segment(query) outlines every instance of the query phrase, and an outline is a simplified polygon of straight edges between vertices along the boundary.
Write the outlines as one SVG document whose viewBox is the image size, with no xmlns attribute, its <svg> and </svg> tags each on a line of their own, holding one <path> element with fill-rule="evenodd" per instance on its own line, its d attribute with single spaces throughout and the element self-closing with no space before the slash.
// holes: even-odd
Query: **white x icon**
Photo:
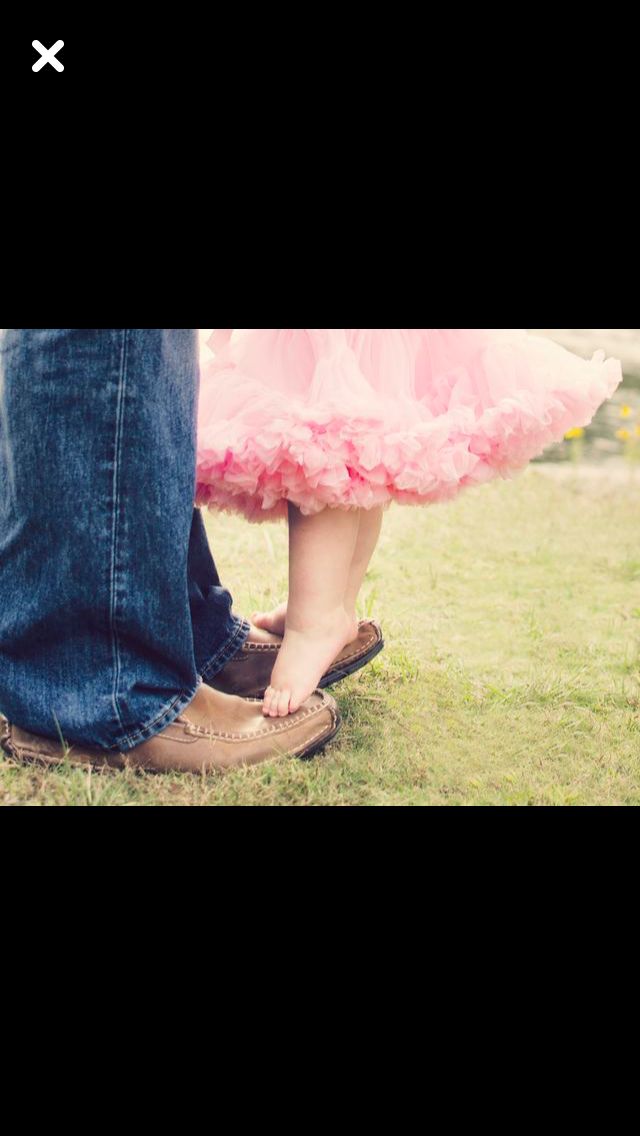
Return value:
<svg viewBox="0 0 640 1136">
<path fill-rule="evenodd" d="M 41 57 L 32 67 L 33 72 L 38 72 L 48 63 L 58 72 L 64 71 L 64 66 L 55 56 L 64 46 L 64 41 L 59 40 L 49 49 L 45 48 L 39 40 L 34 40 L 31 45 L 40 53 Z"/>
</svg>

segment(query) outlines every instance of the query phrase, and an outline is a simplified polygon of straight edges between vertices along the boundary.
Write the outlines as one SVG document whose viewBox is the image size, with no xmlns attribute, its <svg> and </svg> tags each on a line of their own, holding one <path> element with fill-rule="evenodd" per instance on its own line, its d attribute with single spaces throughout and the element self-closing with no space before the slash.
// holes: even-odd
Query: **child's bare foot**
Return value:
<svg viewBox="0 0 640 1136">
<path fill-rule="evenodd" d="M 283 646 L 273 672 L 271 685 L 264 696 L 264 713 L 268 718 L 284 717 L 291 713 L 295 713 L 317 688 L 324 674 L 342 651 L 358 634 L 358 623 L 342 607 L 331 613 L 325 614 L 314 622 L 295 627 L 289 622 L 286 628 Z"/>
<path fill-rule="evenodd" d="M 288 606 L 286 602 L 270 612 L 255 612 L 252 617 L 252 622 L 256 627 L 275 635 L 284 636 L 286 627 L 286 619 Z"/>
</svg>

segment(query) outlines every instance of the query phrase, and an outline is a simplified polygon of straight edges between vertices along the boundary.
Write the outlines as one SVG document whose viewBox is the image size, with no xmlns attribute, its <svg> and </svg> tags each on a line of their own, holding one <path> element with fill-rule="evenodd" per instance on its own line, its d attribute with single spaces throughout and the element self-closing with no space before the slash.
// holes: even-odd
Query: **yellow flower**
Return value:
<svg viewBox="0 0 640 1136">
<path fill-rule="evenodd" d="M 619 429 L 616 433 L 616 437 L 623 442 L 627 442 L 631 439 L 632 435 L 630 430 L 625 428 Z"/>
<path fill-rule="evenodd" d="M 584 428 L 578 427 L 570 429 L 565 436 L 566 440 L 571 440 L 583 438 L 585 434 Z"/>
<path fill-rule="evenodd" d="M 631 406 L 627 405 L 623 405 L 621 408 L 620 413 L 621 418 L 626 419 L 630 419 L 633 415 L 633 410 Z"/>
<path fill-rule="evenodd" d="M 640 438 L 640 423 L 635 426 L 634 434 L 635 432 L 636 437 Z"/>
</svg>

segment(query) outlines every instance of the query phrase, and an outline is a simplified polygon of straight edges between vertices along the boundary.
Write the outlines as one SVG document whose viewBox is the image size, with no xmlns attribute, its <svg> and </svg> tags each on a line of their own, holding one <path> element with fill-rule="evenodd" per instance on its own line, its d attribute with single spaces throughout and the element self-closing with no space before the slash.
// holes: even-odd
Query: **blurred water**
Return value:
<svg viewBox="0 0 640 1136">
<path fill-rule="evenodd" d="M 584 440 L 580 445 L 582 459 L 591 462 L 600 462 L 613 458 L 620 458 L 625 451 L 625 443 L 615 436 L 622 427 L 633 431 L 640 422 L 640 329 L 529 329 L 556 339 L 571 349 L 588 357 L 595 351 L 601 349 L 621 359 L 625 370 L 625 382 L 611 401 L 602 408 L 591 426 L 587 429 Z M 547 450 L 543 461 L 571 461 L 575 453 L 573 443 L 564 443 Z M 631 418 L 622 418 L 622 407 L 631 407 Z"/>
</svg>

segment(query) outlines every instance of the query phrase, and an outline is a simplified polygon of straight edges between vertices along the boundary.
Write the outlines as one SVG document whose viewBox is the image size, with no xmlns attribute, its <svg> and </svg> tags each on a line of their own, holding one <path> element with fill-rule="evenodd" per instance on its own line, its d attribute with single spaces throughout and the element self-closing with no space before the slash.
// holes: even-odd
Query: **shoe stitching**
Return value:
<svg viewBox="0 0 640 1136">
<path fill-rule="evenodd" d="M 325 701 L 318 706 L 310 709 L 302 714 L 298 714 L 295 719 L 286 725 L 275 724 L 262 730 L 245 733 L 212 732 L 204 727 L 196 726 L 190 723 L 185 723 L 185 732 L 190 736 L 208 738 L 206 739 L 235 742 L 253 741 L 276 734 L 283 736 L 293 731 L 298 725 L 328 708 L 331 709 Z"/>
<path fill-rule="evenodd" d="M 374 635 L 366 641 L 358 651 L 351 655 L 339 659 L 325 674 L 330 674 L 335 671 L 339 671 L 342 666 L 356 660 L 366 654 L 371 647 L 380 641 L 377 635 Z"/>
<path fill-rule="evenodd" d="M 267 653 L 273 653 L 281 651 L 281 645 L 275 644 L 267 644 L 245 643 L 242 649 L 243 657 L 240 654 L 237 661 L 247 662 L 247 657 L 249 652 Z M 376 623 L 372 623 L 375 630 L 371 636 L 355 653 L 340 660 L 341 664 L 352 662 L 362 655 L 366 653 L 368 649 L 381 639 L 381 631 Z M 332 673 L 333 669 L 339 669 L 332 666 L 326 673 Z"/>
<path fill-rule="evenodd" d="M 298 715 L 295 720 L 285 724 L 277 723 L 258 731 L 244 733 L 212 732 L 203 727 L 198 727 L 185 720 L 180 721 L 186 734 L 193 737 L 201 737 L 216 741 L 244 742 L 256 740 L 276 734 L 282 736 L 292 732 L 297 726 L 327 709 L 334 714 L 327 702 L 322 703 Z M 48 754 L 43 751 L 36 750 L 29 746 L 21 746 L 11 742 L 11 728 L 8 724 L 7 736 L 0 735 L 0 740 L 9 746 L 9 756 L 19 755 L 22 760 L 30 756 L 37 760 L 61 763 L 65 760 L 65 755 Z M 100 752 L 90 754 L 85 752 L 85 760 L 89 762 L 106 761 L 110 756 L 113 760 L 118 757 L 122 759 L 125 755 L 106 750 L 104 758 Z"/>
<path fill-rule="evenodd" d="M 297 755 L 298 751 L 300 750 L 304 751 L 311 747 L 315 742 L 320 740 L 325 735 L 326 731 L 324 730 L 317 734 L 302 745 L 289 752 L 293 755 Z M 332 722 L 334 730 L 337 725 L 337 721 L 334 716 Z"/>
<path fill-rule="evenodd" d="M 21 747 L 15 747 L 9 755 L 22 762 L 49 765 L 60 765 L 69 759 L 63 756 L 49 755 L 39 751 Z M 108 764 L 107 758 L 111 757 L 112 761 L 119 757 L 124 764 L 130 756 L 122 753 L 117 754 L 105 751 L 104 758 L 99 752 L 94 755 L 86 754 L 73 764 Z M 223 740 L 235 742 L 252 740 L 275 733 L 281 736 L 288 731 L 278 731 L 276 726 L 271 729 L 255 735 L 216 735 L 217 740 Z M 291 755 L 296 755 L 300 751 L 306 751 L 317 741 L 327 734 L 327 730 L 324 728 L 294 748 L 286 752 Z M 337 716 L 331 710 L 331 725 L 334 730 L 337 725 Z M 141 764 L 140 768 L 145 769 Z"/>
</svg>

